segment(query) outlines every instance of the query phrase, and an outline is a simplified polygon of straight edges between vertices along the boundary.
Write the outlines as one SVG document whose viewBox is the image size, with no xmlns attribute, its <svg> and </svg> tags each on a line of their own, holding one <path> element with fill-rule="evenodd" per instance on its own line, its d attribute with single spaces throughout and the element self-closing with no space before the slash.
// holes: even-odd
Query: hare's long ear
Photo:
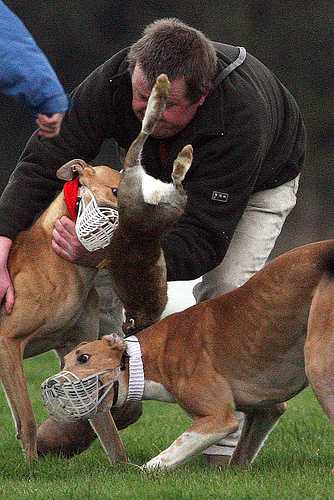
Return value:
<svg viewBox="0 0 334 500">
<path fill-rule="evenodd" d="M 76 173 L 80 175 L 82 174 L 85 169 L 87 169 L 94 171 L 93 167 L 89 166 L 84 160 L 80 159 L 74 159 L 68 162 L 58 169 L 56 174 L 58 178 L 64 180 L 68 181 L 73 179 L 74 178 Z"/>
<path fill-rule="evenodd" d="M 138 136 L 131 144 L 124 161 L 124 170 L 135 165 L 139 162 L 143 147 L 148 137 L 153 131 L 158 121 L 165 110 L 167 101 L 170 91 L 170 83 L 167 76 L 161 73 L 158 77 L 150 95 L 143 120 L 141 130 Z"/>
</svg>

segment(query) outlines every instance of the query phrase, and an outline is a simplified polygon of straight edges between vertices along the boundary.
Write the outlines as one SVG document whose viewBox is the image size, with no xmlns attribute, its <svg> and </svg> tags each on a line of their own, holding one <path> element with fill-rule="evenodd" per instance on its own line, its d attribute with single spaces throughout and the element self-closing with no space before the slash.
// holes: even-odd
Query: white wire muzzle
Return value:
<svg viewBox="0 0 334 500">
<path fill-rule="evenodd" d="M 94 416 L 97 412 L 98 407 L 106 397 L 116 381 L 118 380 L 120 372 L 120 366 L 113 369 L 108 369 L 91 375 L 85 378 L 81 379 L 70 371 L 63 371 L 45 380 L 41 386 L 42 400 L 50 415 L 61 421 L 75 421 L 83 419 L 88 419 Z M 99 377 L 104 374 L 113 370 L 115 373 L 111 380 L 104 384 L 100 382 Z"/>
<path fill-rule="evenodd" d="M 99 207 L 93 194 L 85 185 L 81 189 L 87 190 L 92 199 L 86 204 L 83 195 L 81 198 L 79 205 L 78 214 L 76 222 L 76 233 L 79 240 L 86 249 L 91 252 L 104 248 L 110 244 L 114 232 L 119 223 L 118 210 L 111 207 Z"/>
</svg>

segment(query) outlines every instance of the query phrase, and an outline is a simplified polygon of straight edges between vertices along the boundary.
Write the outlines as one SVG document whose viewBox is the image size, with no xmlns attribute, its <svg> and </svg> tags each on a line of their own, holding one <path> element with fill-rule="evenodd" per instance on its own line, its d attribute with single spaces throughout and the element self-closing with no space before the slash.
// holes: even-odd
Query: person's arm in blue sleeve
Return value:
<svg viewBox="0 0 334 500">
<path fill-rule="evenodd" d="M 0 92 L 14 97 L 30 109 L 42 131 L 44 126 L 50 134 L 69 107 L 69 99 L 48 60 L 36 43 L 31 35 L 19 18 L 0 0 Z"/>
</svg>

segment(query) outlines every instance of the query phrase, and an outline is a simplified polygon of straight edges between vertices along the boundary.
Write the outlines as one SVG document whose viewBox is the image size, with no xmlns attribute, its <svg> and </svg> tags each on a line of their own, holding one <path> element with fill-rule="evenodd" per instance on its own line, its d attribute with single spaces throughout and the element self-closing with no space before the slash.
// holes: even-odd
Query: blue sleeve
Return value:
<svg viewBox="0 0 334 500">
<path fill-rule="evenodd" d="M 0 92 L 14 97 L 30 109 L 33 115 L 39 113 L 50 114 L 67 111 L 69 104 L 69 100 L 53 69 L 44 54 L 39 48 L 29 32 L 17 16 L 0 0 Z"/>
</svg>

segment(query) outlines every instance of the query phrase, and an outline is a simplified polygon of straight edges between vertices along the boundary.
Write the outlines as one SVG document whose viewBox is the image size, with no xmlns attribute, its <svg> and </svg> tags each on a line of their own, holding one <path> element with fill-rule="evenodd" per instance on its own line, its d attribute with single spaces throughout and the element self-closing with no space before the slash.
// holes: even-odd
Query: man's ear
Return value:
<svg viewBox="0 0 334 500">
<path fill-rule="evenodd" d="M 86 168 L 87 169 L 94 171 L 93 167 L 89 166 L 84 160 L 80 159 L 74 159 L 68 162 L 58 169 L 56 174 L 58 178 L 64 180 L 68 181 L 73 179 L 77 172 L 80 176 Z"/>
<path fill-rule="evenodd" d="M 110 334 L 102 337 L 103 338 L 101 339 L 107 341 L 112 349 L 116 349 L 121 351 L 125 351 L 126 347 L 126 343 L 123 338 L 121 338 L 118 334 L 114 333 Z"/>
</svg>

